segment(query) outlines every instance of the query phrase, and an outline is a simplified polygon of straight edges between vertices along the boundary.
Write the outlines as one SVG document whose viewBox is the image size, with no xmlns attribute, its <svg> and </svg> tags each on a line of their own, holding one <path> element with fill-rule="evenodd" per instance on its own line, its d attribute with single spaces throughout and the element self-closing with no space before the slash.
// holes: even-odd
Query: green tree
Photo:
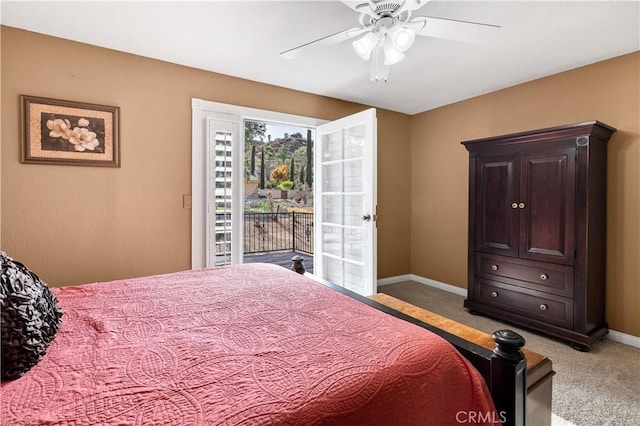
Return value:
<svg viewBox="0 0 640 426">
<path fill-rule="evenodd" d="M 261 138 L 264 138 L 266 131 L 266 123 L 257 121 L 250 121 L 248 120 L 244 122 L 245 124 L 245 144 L 253 144 L 254 141 Z"/>
<path fill-rule="evenodd" d="M 261 152 L 261 158 L 260 175 L 259 188 L 264 189 L 265 189 L 265 151 L 264 146 Z"/>
<path fill-rule="evenodd" d="M 307 160 L 307 152 L 306 147 L 307 146 L 303 145 L 297 149 L 293 152 L 292 156 L 297 164 L 302 165 L 306 164 Z M 301 181 L 304 182 L 304 179 Z"/>
<path fill-rule="evenodd" d="M 244 122 L 245 146 L 251 148 L 251 156 L 250 169 L 251 175 L 255 175 L 255 158 L 256 152 L 255 141 L 258 139 L 263 139 L 265 135 L 266 131 L 266 123 L 257 121 L 250 121 L 248 120 Z"/>
<path fill-rule="evenodd" d="M 289 153 L 286 147 L 285 146 L 281 146 L 277 154 L 276 155 L 277 160 L 278 158 L 280 165 L 285 164 L 287 157 L 288 159 Z"/>
<path fill-rule="evenodd" d="M 264 159 L 262 163 L 264 170 L 265 178 L 267 185 L 269 182 L 269 177 L 270 171 L 273 167 L 272 163 L 273 163 L 272 159 L 274 158 L 274 151 L 272 146 L 265 144 L 262 149 Z"/>
<path fill-rule="evenodd" d="M 294 185 L 294 182 L 289 180 L 285 180 L 278 184 L 277 187 L 282 190 L 287 190 L 291 189 Z"/>
<path fill-rule="evenodd" d="M 295 158 L 293 157 L 291 158 L 291 162 L 290 171 L 289 180 L 293 182 L 295 181 Z"/>
<path fill-rule="evenodd" d="M 312 157 L 313 147 L 311 137 L 311 131 L 309 128 L 307 131 L 307 141 L 306 148 L 307 152 L 306 175 L 306 182 L 309 188 L 312 189 L 313 180 L 312 161 Z"/>
<path fill-rule="evenodd" d="M 286 164 L 281 164 L 281 165 L 277 167 L 271 172 L 270 177 L 271 181 L 275 182 L 278 184 L 286 180 L 287 180 L 288 176 L 289 176 L 288 167 Z"/>
<path fill-rule="evenodd" d="M 270 158 L 274 156 L 274 154 L 273 147 L 272 147 L 269 145 L 265 145 L 265 146 L 263 149 L 264 153 L 265 153 L 267 158 Z"/>
<path fill-rule="evenodd" d="M 305 179 L 305 165 L 301 166 L 300 171 L 299 178 L 299 182 L 304 183 Z"/>
<path fill-rule="evenodd" d="M 251 175 L 255 176 L 255 161 L 256 151 L 256 147 L 255 143 L 253 143 L 251 149 L 251 158 L 250 167 Z"/>
<path fill-rule="evenodd" d="M 244 176 L 245 182 L 248 182 L 251 176 L 249 166 L 249 160 L 245 158 L 244 161 Z"/>
</svg>

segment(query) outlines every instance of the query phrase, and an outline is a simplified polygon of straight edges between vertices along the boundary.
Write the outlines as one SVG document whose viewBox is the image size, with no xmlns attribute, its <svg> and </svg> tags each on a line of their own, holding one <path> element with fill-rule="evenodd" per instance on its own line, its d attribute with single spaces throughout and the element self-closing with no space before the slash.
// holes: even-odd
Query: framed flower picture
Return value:
<svg viewBox="0 0 640 426">
<path fill-rule="evenodd" d="M 23 140 L 22 163 L 31 163 L 115 167 L 120 167 L 119 132 L 119 107 L 101 105 L 21 95 Z"/>
</svg>

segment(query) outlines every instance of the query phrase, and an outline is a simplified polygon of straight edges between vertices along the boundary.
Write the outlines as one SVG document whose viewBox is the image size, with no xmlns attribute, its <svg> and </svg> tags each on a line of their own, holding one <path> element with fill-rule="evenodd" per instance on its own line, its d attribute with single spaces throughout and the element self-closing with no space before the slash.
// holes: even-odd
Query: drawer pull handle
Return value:
<svg viewBox="0 0 640 426">
<path fill-rule="evenodd" d="M 548 279 L 548 275 L 543 273 L 543 274 L 540 275 L 540 279 L 544 281 L 546 281 Z"/>
<path fill-rule="evenodd" d="M 495 264 L 494 263 L 491 267 L 491 268 L 493 271 L 497 271 L 499 268 L 499 266 Z"/>
<path fill-rule="evenodd" d="M 542 304 L 539 306 L 540 310 L 545 311 L 548 309 L 548 305 L 544 304 Z"/>
<path fill-rule="evenodd" d="M 518 207 L 521 209 L 524 209 L 525 208 L 525 204 L 523 203 L 519 203 Z"/>
<path fill-rule="evenodd" d="M 498 294 L 496 291 L 492 291 L 494 292 L 491 292 L 491 296 L 495 298 L 499 295 Z"/>
<path fill-rule="evenodd" d="M 513 204 L 511 205 L 513 209 L 517 209 L 518 207 L 518 203 L 514 202 L 515 203 L 511 203 Z"/>
</svg>

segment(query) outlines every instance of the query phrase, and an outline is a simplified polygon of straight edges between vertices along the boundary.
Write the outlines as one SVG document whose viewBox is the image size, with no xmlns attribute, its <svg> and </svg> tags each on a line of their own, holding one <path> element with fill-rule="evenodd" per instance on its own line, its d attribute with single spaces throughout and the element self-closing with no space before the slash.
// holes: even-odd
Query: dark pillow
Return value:
<svg viewBox="0 0 640 426">
<path fill-rule="evenodd" d="M 56 299 L 47 286 L 35 274 L 22 264 L 7 256 L 4 252 L 0 252 L 0 262 L 2 267 L 0 293 L 1 345 L 1 376 L 2 380 L 16 379 L 28 371 L 40 361 L 54 337 L 62 320 L 62 311 L 59 307 Z"/>
</svg>

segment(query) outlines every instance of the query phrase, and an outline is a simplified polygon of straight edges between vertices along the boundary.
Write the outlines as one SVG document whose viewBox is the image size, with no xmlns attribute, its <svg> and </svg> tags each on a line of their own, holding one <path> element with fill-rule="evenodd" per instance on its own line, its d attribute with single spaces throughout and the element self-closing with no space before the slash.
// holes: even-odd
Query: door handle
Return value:
<svg viewBox="0 0 640 426">
<path fill-rule="evenodd" d="M 370 214 L 366 214 L 362 216 L 362 220 L 367 222 L 371 220 L 371 216 Z"/>
</svg>

